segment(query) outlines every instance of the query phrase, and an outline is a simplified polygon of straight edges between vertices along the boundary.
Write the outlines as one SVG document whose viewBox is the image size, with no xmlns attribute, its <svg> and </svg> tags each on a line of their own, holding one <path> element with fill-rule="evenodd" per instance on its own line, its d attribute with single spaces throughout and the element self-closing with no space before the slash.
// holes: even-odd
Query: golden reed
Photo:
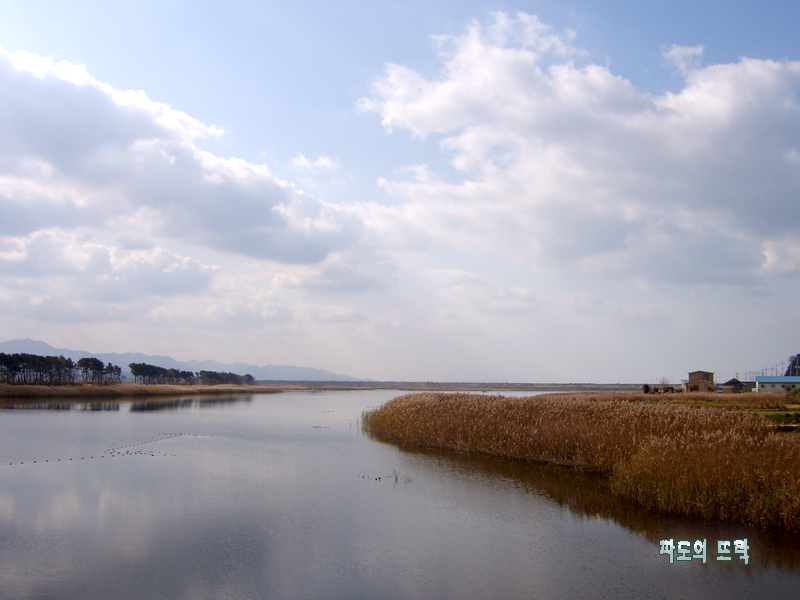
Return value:
<svg viewBox="0 0 800 600">
<path fill-rule="evenodd" d="M 735 410 L 686 406 L 654 401 L 643 395 L 558 394 L 526 398 L 431 392 L 401 396 L 361 415 L 364 430 L 379 439 L 405 446 L 420 446 L 486 454 L 524 460 L 544 462 L 600 472 L 607 475 L 609 488 L 617 496 L 666 513 L 800 530 L 800 433 L 779 433 L 758 416 Z"/>
</svg>

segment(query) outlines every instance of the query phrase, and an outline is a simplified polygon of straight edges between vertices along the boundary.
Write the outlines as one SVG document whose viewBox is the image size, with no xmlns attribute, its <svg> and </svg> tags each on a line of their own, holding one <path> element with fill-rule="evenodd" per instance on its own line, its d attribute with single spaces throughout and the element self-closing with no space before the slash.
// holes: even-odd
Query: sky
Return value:
<svg viewBox="0 0 800 600">
<path fill-rule="evenodd" d="M 800 350 L 800 220 L 800 3 L 699 1 L 343 2 L 56 2 L 0 0 L 0 339 L 30 338 L 90 352 L 141 352 L 190 359 L 316 367 L 357 377 L 394 381 L 637 382 L 677 381 L 693 370 L 713 370 L 720 381 L 779 363 Z"/>
</svg>

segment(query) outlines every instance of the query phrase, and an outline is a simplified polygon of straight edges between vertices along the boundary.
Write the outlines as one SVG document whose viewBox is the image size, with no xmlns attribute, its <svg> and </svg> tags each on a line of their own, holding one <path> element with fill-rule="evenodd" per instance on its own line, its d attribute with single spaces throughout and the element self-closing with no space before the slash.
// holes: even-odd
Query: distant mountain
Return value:
<svg viewBox="0 0 800 600">
<path fill-rule="evenodd" d="M 226 364 L 210 360 L 202 361 L 194 360 L 182 362 L 167 356 L 156 356 L 139 353 L 91 353 L 86 351 L 55 348 L 44 342 L 28 338 L 0 342 L 0 353 L 25 353 L 46 356 L 55 356 L 62 355 L 73 360 L 93 356 L 107 363 L 112 363 L 123 368 L 123 374 L 130 378 L 132 377 L 128 368 L 129 363 L 145 363 L 167 368 L 196 371 L 200 370 L 230 372 L 242 375 L 250 373 L 256 380 L 287 381 L 365 381 L 365 380 L 308 367 L 266 365 L 260 366 L 242 363 Z"/>
</svg>

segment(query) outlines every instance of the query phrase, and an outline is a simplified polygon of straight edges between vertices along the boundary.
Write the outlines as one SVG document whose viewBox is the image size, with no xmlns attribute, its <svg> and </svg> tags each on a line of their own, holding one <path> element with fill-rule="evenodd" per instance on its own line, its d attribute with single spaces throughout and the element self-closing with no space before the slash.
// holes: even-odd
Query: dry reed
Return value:
<svg viewBox="0 0 800 600">
<path fill-rule="evenodd" d="M 562 394 L 525 398 L 511 398 L 458 393 L 420 393 L 398 397 L 377 409 L 363 413 L 363 429 L 383 440 L 407 446 L 420 446 L 479 453 L 575 467 L 607 474 L 609 489 L 619 497 L 666 513 L 800 530 L 800 435 L 776 433 L 766 422 L 756 416 L 741 411 L 683 406 L 665 402 L 648 402 L 633 395 Z"/>
</svg>

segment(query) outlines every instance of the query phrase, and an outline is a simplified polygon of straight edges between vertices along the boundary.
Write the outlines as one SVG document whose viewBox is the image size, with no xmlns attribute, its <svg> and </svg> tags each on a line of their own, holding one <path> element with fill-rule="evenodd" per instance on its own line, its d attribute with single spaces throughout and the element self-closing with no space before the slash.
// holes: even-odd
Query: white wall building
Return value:
<svg viewBox="0 0 800 600">
<path fill-rule="evenodd" d="M 756 392 L 766 392 L 770 391 L 787 392 L 791 392 L 800 389 L 800 376 L 756 376 Z"/>
</svg>

